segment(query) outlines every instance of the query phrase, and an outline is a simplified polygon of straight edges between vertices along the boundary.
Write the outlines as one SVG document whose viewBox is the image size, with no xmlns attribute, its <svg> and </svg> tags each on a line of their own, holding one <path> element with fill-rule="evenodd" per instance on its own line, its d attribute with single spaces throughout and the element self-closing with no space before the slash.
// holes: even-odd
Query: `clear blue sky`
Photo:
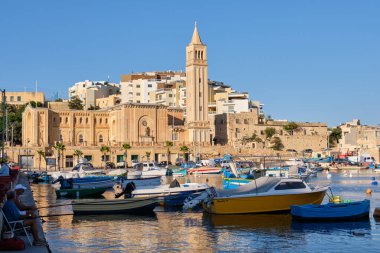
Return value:
<svg viewBox="0 0 380 253">
<path fill-rule="evenodd" d="M 265 103 L 265 112 L 274 118 L 301 121 L 314 121 L 327 122 L 330 126 L 359 117 L 365 124 L 380 124 L 379 100 L 380 94 L 380 1 L 351 1 L 347 0 L 335 1 L 282 1 L 201 1 L 87 0 L 67 0 L 63 1 L 41 0 L 32 1 L 2 0 L 0 6 L 0 88 L 14 91 L 33 90 L 38 79 L 39 90 L 45 91 L 47 99 L 57 92 L 67 98 L 67 88 L 75 82 L 86 80 L 105 80 L 109 74 L 112 82 L 119 82 L 120 75 L 131 72 L 158 70 L 185 70 L 185 47 L 190 40 L 193 31 L 194 21 L 198 21 L 199 32 L 204 43 L 208 44 L 209 79 L 222 81 L 241 91 L 248 91 L 252 99 Z"/>
</svg>

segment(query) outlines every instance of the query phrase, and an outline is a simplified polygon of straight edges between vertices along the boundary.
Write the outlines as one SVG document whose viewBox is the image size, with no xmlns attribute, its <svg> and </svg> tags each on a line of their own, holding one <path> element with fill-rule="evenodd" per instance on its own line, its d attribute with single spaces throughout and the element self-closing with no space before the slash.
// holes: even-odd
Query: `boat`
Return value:
<svg viewBox="0 0 380 253">
<path fill-rule="evenodd" d="M 204 191 L 209 188 L 208 184 L 192 183 L 179 184 L 178 180 L 174 180 L 171 184 L 161 185 L 157 187 L 151 188 L 138 188 L 132 192 L 132 198 L 151 197 L 158 197 L 162 206 L 182 206 L 185 199 L 189 196 L 194 194 L 198 194 Z"/>
<path fill-rule="evenodd" d="M 66 179 L 73 178 L 85 177 L 90 176 L 96 176 L 103 175 L 105 174 L 103 170 L 99 170 L 94 168 L 91 163 L 85 162 L 81 163 L 79 163 L 70 171 L 49 172 L 48 175 L 50 175 L 53 181 L 58 179 L 58 178 L 62 177 Z"/>
<path fill-rule="evenodd" d="M 118 184 L 120 188 L 120 186 L 124 189 L 127 184 L 131 182 L 133 182 L 138 188 L 142 187 L 153 186 L 157 186 L 161 184 L 161 176 L 146 176 L 134 177 L 130 178 L 129 175 L 126 177 L 121 177 L 120 183 Z"/>
<path fill-rule="evenodd" d="M 143 214 L 152 213 L 153 209 L 158 205 L 158 199 L 150 197 L 148 198 L 132 198 L 124 199 L 102 200 L 80 200 L 72 202 L 72 207 L 74 215 L 89 214 L 123 214 L 128 213 L 139 214 Z"/>
<path fill-rule="evenodd" d="M 295 205 L 291 206 L 291 213 L 293 218 L 297 220 L 306 221 L 354 221 L 362 219 L 369 219 L 370 201 L 366 199 L 367 200 L 353 202 L 343 203 L 330 203 L 322 205 L 309 204 L 305 205 Z"/>
<path fill-rule="evenodd" d="M 145 162 L 141 163 L 138 163 L 134 165 L 132 170 L 128 170 L 127 175 L 131 177 L 138 176 L 148 177 L 157 176 L 164 176 L 168 175 L 168 171 L 167 168 L 162 168 L 160 167 L 156 164 L 152 162 Z"/>
<path fill-rule="evenodd" d="M 320 187 L 312 188 L 306 183 L 300 179 L 288 178 L 266 177 L 261 177 L 247 184 L 241 186 L 235 189 L 230 189 L 217 191 L 212 187 L 194 199 L 185 202 L 184 207 L 185 209 L 202 202 L 206 212 L 214 214 L 235 214 L 258 213 L 265 213 L 283 211 L 290 211 L 291 205 L 316 204 L 320 204 L 324 197 L 328 187 Z"/>
<path fill-rule="evenodd" d="M 223 189 L 230 189 L 237 188 L 241 186 L 249 183 L 252 182 L 253 179 L 243 178 L 223 178 Z"/>
<path fill-rule="evenodd" d="M 95 188 L 77 189 L 56 189 L 55 191 L 58 198 L 62 197 L 73 198 L 77 198 L 94 197 L 98 197 L 104 193 L 104 192 L 108 189 L 104 187 L 102 188 L 97 188 L 93 187 Z"/>
<path fill-rule="evenodd" d="M 117 177 L 102 176 L 104 177 L 95 177 L 75 178 L 65 179 L 62 177 L 59 178 L 53 182 L 52 186 L 56 188 L 67 189 L 82 189 L 103 188 L 112 188 L 120 179 Z"/>
<path fill-rule="evenodd" d="M 222 172 L 222 168 L 220 167 L 196 167 L 187 170 L 187 174 L 220 174 Z"/>
</svg>

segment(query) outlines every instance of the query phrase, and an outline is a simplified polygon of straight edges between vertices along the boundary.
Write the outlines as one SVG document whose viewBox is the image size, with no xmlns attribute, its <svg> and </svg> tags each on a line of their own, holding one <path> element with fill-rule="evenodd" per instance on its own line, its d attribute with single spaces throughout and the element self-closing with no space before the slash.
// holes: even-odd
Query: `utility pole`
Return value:
<svg viewBox="0 0 380 253">
<path fill-rule="evenodd" d="M 6 114 L 5 97 L 5 89 L 3 90 L 1 90 L 2 98 L 2 140 L 1 153 L 2 157 L 1 164 L 2 164 L 4 160 L 5 163 L 5 154 L 4 150 L 5 140 L 5 134 Z"/>
</svg>

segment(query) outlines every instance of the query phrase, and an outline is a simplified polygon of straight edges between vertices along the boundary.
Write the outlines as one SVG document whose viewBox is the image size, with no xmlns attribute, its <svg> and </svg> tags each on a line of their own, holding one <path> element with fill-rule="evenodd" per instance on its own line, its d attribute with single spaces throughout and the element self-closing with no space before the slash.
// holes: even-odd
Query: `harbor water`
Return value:
<svg viewBox="0 0 380 253">
<path fill-rule="evenodd" d="M 344 199 L 356 200 L 371 199 L 371 214 L 370 221 L 329 223 L 300 223 L 293 221 L 289 214 L 229 215 L 209 215 L 202 212 L 182 212 L 178 211 L 170 212 L 158 207 L 154 215 L 148 216 L 120 215 L 90 215 L 80 216 L 66 215 L 45 217 L 43 227 L 52 252 L 205 252 L 337 252 L 380 252 L 380 221 L 376 222 L 371 216 L 375 207 L 380 207 L 380 186 L 371 185 L 372 177 L 380 181 L 380 174 L 373 174 L 369 171 L 355 171 L 340 173 L 331 173 L 331 178 L 320 172 L 317 177 L 310 180 L 313 185 L 331 185 L 334 195 L 339 195 Z M 71 200 L 57 199 L 53 188 L 48 185 L 41 184 L 32 186 L 38 207 L 70 203 Z M 203 175 L 180 179 L 180 182 L 204 182 L 221 187 L 222 181 L 220 175 Z M 40 209 L 40 215 L 71 214 L 72 210 L 70 205 Z M 113 198 L 113 192 L 109 191 L 104 194 L 106 198 Z M 372 189 L 372 195 L 365 195 L 368 188 Z M 327 196 L 324 201 L 327 202 Z"/>
</svg>

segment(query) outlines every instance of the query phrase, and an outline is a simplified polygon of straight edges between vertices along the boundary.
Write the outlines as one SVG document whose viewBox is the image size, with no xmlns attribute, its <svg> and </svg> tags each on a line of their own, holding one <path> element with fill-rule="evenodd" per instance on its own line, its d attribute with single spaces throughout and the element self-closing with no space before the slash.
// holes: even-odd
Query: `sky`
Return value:
<svg viewBox="0 0 380 253">
<path fill-rule="evenodd" d="M 326 122 L 330 127 L 359 117 L 364 124 L 380 124 L 379 100 L 380 85 L 380 0 L 355 1 L 346 0 L 324 1 L 305 0 L 293 1 L 273 0 L 259 1 L 195 0 L 191 1 L 157 0 L 34 0 L 0 0 L 0 88 L 12 91 L 34 91 L 38 79 L 38 91 L 44 91 L 48 99 L 58 92 L 60 97 L 67 98 L 68 87 L 82 80 L 107 80 L 109 75 L 111 82 L 120 82 L 120 75 L 134 72 L 164 70 L 185 70 L 185 47 L 190 41 L 196 20 L 201 38 L 208 47 L 209 78 L 232 86 L 238 91 L 248 91 L 251 99 L 263 102 L 265 113 L 273 118 L 312 122 Z"/>
</svg>

